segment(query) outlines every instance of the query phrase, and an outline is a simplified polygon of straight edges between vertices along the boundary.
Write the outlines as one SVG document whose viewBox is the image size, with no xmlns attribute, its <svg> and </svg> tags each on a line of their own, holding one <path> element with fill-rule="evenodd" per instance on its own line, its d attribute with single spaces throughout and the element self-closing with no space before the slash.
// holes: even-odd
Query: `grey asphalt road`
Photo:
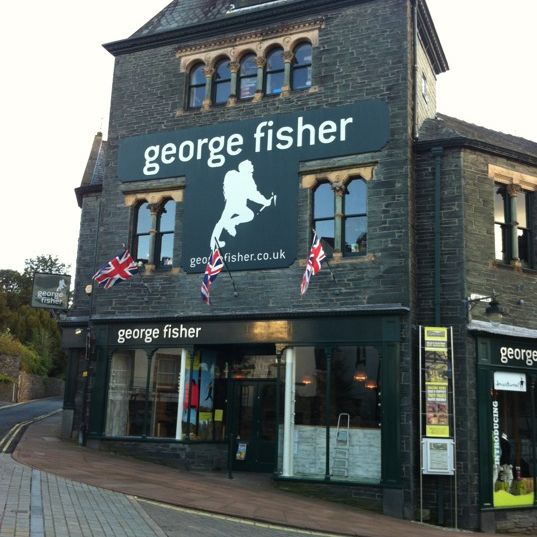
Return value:
<svg viewBox="0 0 537 537">
<path fill-rule="evenodd" d="M 9 447 L 9 453 L 13 448 L 16 442 L 9 442 L 11 436 L 10 432 L 15 432 L 14 427 L 18 424 L 25 422 L 61 409 L 63 401 L 61 397 L 48 398 L 35 400 L 19 404 L 0 406 L 0 452 Z"/>
<path fill-rule="evenodd" d="M 161 529 L 169 537 L 284 537 L 329 536 L 330 534 L 314 532 L 271 526 L 250 521 L 241 521 L 233 518 L 204 513 L 155 503 L 139 499 L 138 504 Z"/>
</svg>

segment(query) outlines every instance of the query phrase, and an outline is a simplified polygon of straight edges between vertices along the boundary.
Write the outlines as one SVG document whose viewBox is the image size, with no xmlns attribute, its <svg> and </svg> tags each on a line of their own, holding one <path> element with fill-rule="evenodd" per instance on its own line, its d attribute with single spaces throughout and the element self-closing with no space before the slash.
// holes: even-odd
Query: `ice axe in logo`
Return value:
<svg viewBox="0 0 537 537">
<path fill-rule="evenodd" d="M 272 204 L 275 206 L 276 206 L 277 202 L 277 195 L 275 195 L 272 191 L 271 196 L 271 198 L 269 198 L 269 202 L 268 204 L 263 206 L 258 212 L 257 214 L 260 214 L 264 209 Z"/>
</svg>

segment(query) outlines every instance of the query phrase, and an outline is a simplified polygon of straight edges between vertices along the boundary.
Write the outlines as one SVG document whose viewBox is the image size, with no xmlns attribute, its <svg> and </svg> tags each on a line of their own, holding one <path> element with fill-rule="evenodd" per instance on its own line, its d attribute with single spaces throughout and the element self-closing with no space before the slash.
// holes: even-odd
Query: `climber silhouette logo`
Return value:
<svg viewBox="0 0 537 537">
<path fill-rule="evenodd" d="M 217 244 L 221 247 L 225 247 L 225 241 L 220 238 L 224 230 L 232 237 L 237 236 L 237 226 L 251 221 L 267 207 L 272 204 L 276 205 L 277 196 L 273 193 L 269 199 L 259 192 L 253 176 L 254 166 L 250 160 L 244 160 L 238 165 L 238 170 L 232 169 L 225 174 L 223 184 L 223 190 L 224 198 L 226 203 L 222 213 L 212 232 L 210 240 L 210 247 L 212 252 L 216 248 Z M 247 205 L 249 200 L 261 206 L 257 214 Z"/>
</svg>

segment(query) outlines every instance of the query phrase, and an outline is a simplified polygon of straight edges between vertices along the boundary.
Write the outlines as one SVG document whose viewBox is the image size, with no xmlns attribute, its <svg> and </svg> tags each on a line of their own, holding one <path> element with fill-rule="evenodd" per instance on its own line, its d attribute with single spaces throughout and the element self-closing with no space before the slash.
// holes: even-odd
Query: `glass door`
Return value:
<svg viewBox="0 0 537 537">
<path fill-rule="evenodd" d="M 276 381 L 234 380 L 232 388 L 233 394 L 232 417 L 233 423 L 232 432 L 234 436 L 233 469 L 238 470 L 265 472 L 275 471 L 277 431 L 276 402 Z"/>
</svg>

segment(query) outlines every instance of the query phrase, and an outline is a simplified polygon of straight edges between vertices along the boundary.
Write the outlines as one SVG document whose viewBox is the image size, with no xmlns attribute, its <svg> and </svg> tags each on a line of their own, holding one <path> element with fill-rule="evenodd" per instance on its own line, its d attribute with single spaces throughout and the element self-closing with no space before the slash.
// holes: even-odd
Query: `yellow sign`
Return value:
<svg viewBox="0 0 537 537">
<path fill-rule="evenodd" d="M 223 420 L 223 409 L 215 409 L 214 414 L 214 418 L 215 422 L 222 422 Z"/>
</svg>

